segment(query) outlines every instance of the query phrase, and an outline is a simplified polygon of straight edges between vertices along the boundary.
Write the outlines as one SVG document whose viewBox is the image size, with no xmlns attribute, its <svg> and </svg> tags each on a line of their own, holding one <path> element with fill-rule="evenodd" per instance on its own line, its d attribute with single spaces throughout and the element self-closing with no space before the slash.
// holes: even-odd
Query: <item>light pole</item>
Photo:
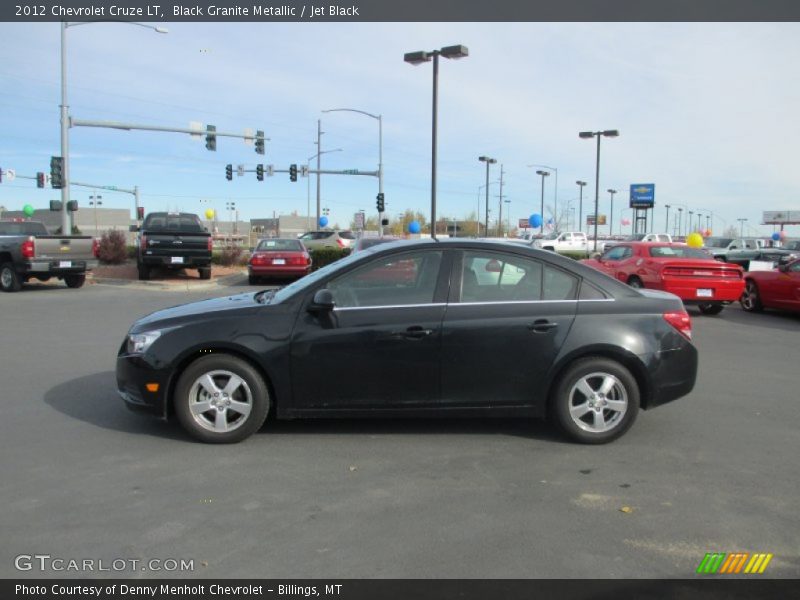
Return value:
<svg viewBox="0 0 800 600">
<path fill-rule="evenodd" d="M 530 168 L 537 167 L 543 168 L 555 172 L 554 187 L 554 216 L 555 230 L 559 229 L 559 222 L 557 208 L 558 180 L 558 169 L 547 165 L 537 164 L 533 164 L 529 165 L 526 165 Z M 543 220 L 545 215 L 542 215 Z"/>
<path fill-rule="evenodd" d="M 311 231 L 310 224 L 310 175 L 307 178 L 307 228 L 306 226 L 307 231 Z M 307 170 L 311 169 L 310 168 L 310 161 L 315 158 L 322 154 L 342 151 L 342 148 L 336 148 L 338 149 L 328 150 L 322 151 L 315 154 L 307 159 Z M 317 227 L 319 224 L 319 218 L 317 221 Z"/>
<path fill-rule="evenodd" d="M 90 200 L 89 205 L 94 207 L 95 236 L 97 238 L 98 231 L 97 206 L 103 204 L 101 200 L 102 196 L 98 195 L 89 195 Z"/>
<path fill-rule="evenodd" d="M 507 199 L 502 201 L 509 206 L 507 206 L 507 224 L 506 237 L 507 237 L 511 230 L 510 225 L 510 206 L 511 200 Z"/>
<path fill-rule="evenodd" d="M 62 20 L 60 32 L 61 70 L 61 90 L 60 123 L 61 153 L 63 160 L 61 198 L 62 204 L 61 211 L 62 235 L 71 235 L 71 230 L 68 203 L 70 198 L 69 185 L 69 133 L 70 119 L 67 98 L 66 40 L 66 29 L 72 27 L 90 24 L 97 21 L 77 22 L 70 23 Z M 135 22 L 119 21 L 117 22 L 148 28 L 160 33 L 169 33 L 166 28 Z M 138 201 L 135 211 L 138 217 Z"/>
<path fill-rule="evenodd" d="M 536 174 L 541 176 L 541 195 L 540 214 L 541 220 L 540 231 L 540 235 L 543 236 L 544 220 L 544 185 L 545 177 L 550 175 L 549 171 L 537 170 Z"/>
<path fill-rule="evenodd" d="M 486 163 L 486 182 L 485 186 L 486 190 L 485 213 L 484 234 L 488 237 L 488 232 L 489 196 L 489 168 L 491 164 L 495 164 L 497 161 L 496 159 L 485 156 L 480 156 L 478 160 Z"/>
<path fill-rule="evenodd" d="M 671 206 L 672 205 L 666 204 L 665 205 L 666 210 L 665 229 L 665 233 L 669 234 L 669 210 Z"/>
<path fill-rule="evenodd" d="M 382 115 L 376 115 L 362 110 L 350 108 L 336 108 L 321 111 L 324 113 L 335 112 L 352 112 L 364 115 L 372 118 L 378 120 L 378 136 L 379 154 L 378 173 L 379 185 L 378 194 L 384 194 L 383 183 L 382 141 Z M 379 213 L 379 218 L 380 236 L 383 237 L 383 224 L 382 226 L 383 213 Z"/>
<path fill-rule="evenodd" d="M 437 118 L 438 96 L 438 59 L 440 55 L 450 59 L 456 59 L 468 56 L 468 50 L 466 46 L 460 45 L 454 45 L 431 51 L 418 51 L 404 54 L 404 61 L 415 66 L 433 60 L 433 82 L 432 105 L 432 164 L 431 193 L 431 237 L 435 239 L 436 211 L 436 177 L 437 155 Z"/>
<path fill-rule="evenodd" d="M 678 222 L 678 237 L 682 237 L 682 216 L 683 208 L 679 207 L 678 208 L 679 215 Z"/>
<path fill-rule="evenodd" d="M 687 229 L 687 236 L 690 232 L 691 227 L 692 229 L 692 217 L 694 213 L 694 211 L 688 210 Z"/>
<path fill-rule="evenodd" d="M 610 212 L 609 223 L 610 231 L 609 235 L 613 237 L 613 208 L 614 196 L 618 191 L 613 189 L 608 189 L 610 196 Z"/>
<path fill-rule="evenodd" d="M 739 218 L 736 220 L 740 222 L 740 237 L 744 237 L 744 232 L 743 234 L 744 228 L 744 224 L 749 220 L 746 218 Z"/>
<path fill-rule="evenodd" d="M 579 203 L 578 226 L 578 230 L 581 231 L 583 230 L 582 211 L 582 198 L 583 188 L 588 184 L 584 181 L 579 180 L 575 182 L 579 187 Z"/>
<path fill-rule="evenodd" d="M 594 251 L 597 252 L 597 230 L 599 218 L 598 212 L 599 202 L 599 179 L 600 157 L 600 142 L 601 136 L 610 137 L 615 137 L 619 136 L 619 130 L 604 130 L 595 132 L 589 131 L 579 132 L 580 139 L 590 139 L 596 136 L 597 140 L 596 167 L 595 204 L 594 209 L 595 214 L 594 225 Z"/>
</svg>

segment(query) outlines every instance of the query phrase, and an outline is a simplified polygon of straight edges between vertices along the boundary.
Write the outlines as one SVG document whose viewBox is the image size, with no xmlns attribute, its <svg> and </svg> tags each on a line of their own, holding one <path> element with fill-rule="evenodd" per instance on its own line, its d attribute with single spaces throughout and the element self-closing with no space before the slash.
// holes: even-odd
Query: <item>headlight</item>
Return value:
<svg viewBox="0 0 800 600">
<path fill-rule="evenodd" d="M 162 332 L 157 330 L 158 331 L 153 331 L 136 334 L 128 334 L 126 348 L 128 354 L 141 354 L 145 353 L 155 340 L 160 336 Z"/>
</svg>

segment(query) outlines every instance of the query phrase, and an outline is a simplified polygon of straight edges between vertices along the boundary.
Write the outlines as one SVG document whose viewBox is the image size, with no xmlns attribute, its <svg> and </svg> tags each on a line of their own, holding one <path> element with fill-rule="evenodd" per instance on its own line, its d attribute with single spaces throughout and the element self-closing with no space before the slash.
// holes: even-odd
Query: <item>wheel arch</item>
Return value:
<svg viewBox="0 0 800 600">
<path fill-rule="evenodd" d="M 174 394 L 177 383 L 183 373 L 192 363 L 201 358 L 213 354 L 223 354 L 239 358 L 255 369 L 263 379 L 269 393 L 270 409 L 268 416 L 276 414 L 277 410 L 278 400 L 272 378 L 268 372 L 259 361 L 254 353 L 245 347 L 232 345 L 224 343 L 211 343 L 189 349 L 177 358 L 168 381 L 164 404 L 164 418 L 174 417 Z"/>
<path fill-rule="evenodd" d="M 652 383 L 648 374 L 646 367 L 638 357 L 624 349 L 611 346 L 596 346 L 583 348 L 564 357 L 557 362 L 551 371 L 551 375 L 548 381 L 545 411 L 549 414 L 552 409 L 552 404 L 554 400 L 554 391 L 563 375 L 576 361 L 589 358 L 609 359 L 618 362 L 628 370 L 634 378 L 639 389 L 641 408 L 646 410 L 649 406 L 650 399 L 652 395 Z"/>
</svg>

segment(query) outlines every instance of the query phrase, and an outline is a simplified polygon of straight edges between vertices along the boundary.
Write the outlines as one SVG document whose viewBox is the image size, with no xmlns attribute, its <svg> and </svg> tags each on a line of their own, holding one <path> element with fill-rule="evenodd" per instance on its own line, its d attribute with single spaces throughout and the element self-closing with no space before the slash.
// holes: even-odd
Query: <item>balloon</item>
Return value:
<svg viewBox="0 0 800 600">
<path fill-rule="evenodd" d="M 706 229 L 704 233 L 704 237 L 710 237 L 712 236 L 712 232 L 710 229 Z"/>
<path fill-rule="evenodd" d="M 215 215 L 215 210 L 210 208 L 205 210 L 205 216 L 207 220 L 213 220 Z"/>
<path fill-rule="evenodd" d="M 630 220 L 626 218 L 623 218 L 621 222 L 622 225 L 625 226 L 630 225 Z"/>
<path fill-rule="evenodd" d="M 321 216 L 319 220 L 319 226 L 321 227 L 325 227 L 327 226 L 329 221 L 327 217 L 325 216 Z"/>
<path fill-rule="evenodd" d="M 697 232 L 693 232 L 688 235 L 686 239 L 687 245 L 694 248 L 699 248 L 703 246 L 703 239 L 701 235 Z"/>
<path fill-rule="evenodd" d="M 542 224 L 542 219 L 541 215 L 537 214 L 532 214 L 529 218 L 529 225 L 534 228 L 539 228 Z"/>
<path fill-rule="evenodd" d="M 411 221 L 408 225 L 408 229 L 409 233 L 413 234 L 417 234 L 420 232 L 421 228 L 420 224 L 418 221 L 414 220 L 415 221 Z"/>
<path fill-rule="evenodd" d="M 774 232 L 773 234 L 772 232 L 771 239 L 774 241 L 779 241 L 780 239 L 780 235 L 778 232 Z"/>
<path fill-rule="evenodd" d="M 786 232 L 783 230 L 782 229 L 779 233 L 780 239 L 783 240 L 786 238 Z"/>
<path fill-rule="evenodd" d="M 35 209 L 30 204 L 26 204 L 23 208 L 23 212 L 26 217 L 30 217 L 34 215 Z"/>
</svg>

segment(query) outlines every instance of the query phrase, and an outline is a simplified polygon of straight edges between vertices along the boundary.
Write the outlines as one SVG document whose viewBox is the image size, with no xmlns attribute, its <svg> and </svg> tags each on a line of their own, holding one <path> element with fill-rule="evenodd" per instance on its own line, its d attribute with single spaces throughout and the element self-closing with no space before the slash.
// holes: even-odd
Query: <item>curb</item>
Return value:
<svg viewBox="0 0 800 600">
<path fill-rule="evenodd" d="M 172 283 L 165 281 L 141 281 L 137 279 L 120 279 L 96 277 L 93 276 L 87 277 L 87 283 L 94 285 L 129 286 L 139 289 L 155 289 L 165 291 L 176 291 L 180 292 L 189 291 L 199 291 L 212 289 L 220 287 L 228 287 L 246 279 L 247 275 L 246 271 L 225 276 L 212 281 L 200 280 L 189 280 Z"/>
</svg>

